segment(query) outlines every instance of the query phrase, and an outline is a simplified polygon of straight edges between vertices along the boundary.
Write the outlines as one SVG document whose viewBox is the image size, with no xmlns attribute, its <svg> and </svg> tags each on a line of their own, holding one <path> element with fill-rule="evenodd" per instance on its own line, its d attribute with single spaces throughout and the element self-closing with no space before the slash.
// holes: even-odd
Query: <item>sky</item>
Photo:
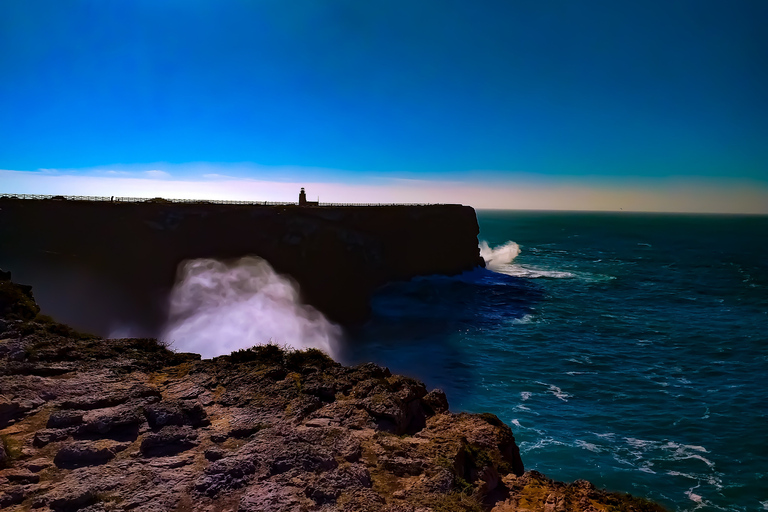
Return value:
<svg viewBox="0 0 768 512">
<path fill-rule="evenodd" d="M 445 202 L 469 204 L 478 208 L 614 210 L 768 213 L 768 2 L 762 1 L 503 1 L 295 0 L 163 1 L 135 0 L 130 2 L 9 0 L 0 3 L 0 193 L 21 193 L 295 201 L 300 187 L 323 202 Z"/>
</svg>

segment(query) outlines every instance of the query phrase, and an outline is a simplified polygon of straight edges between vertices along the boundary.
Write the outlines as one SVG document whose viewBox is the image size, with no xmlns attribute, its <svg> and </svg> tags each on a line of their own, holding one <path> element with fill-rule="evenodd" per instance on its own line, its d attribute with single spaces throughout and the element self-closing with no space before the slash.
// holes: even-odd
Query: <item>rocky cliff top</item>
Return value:
<svg viewBox="0 0 768 512">
<path fill-rule="evenodd" d="M 536 472 L 525 472 L 511 429 L 492 414 L 452 414 L 441 390 L 428 391 L 422 383 L 373 364 L 345 368 L 317 350 L 295 351 L 268 344 L 205 361 L 195 354 L 175 353 L 153 339 L 105 339 L 79 333 L 40 314 L 29 287 L 15 285 L 6 274 L 0 277 L 0 508 L 11 510 L 98 511 L 118 510 L 427 512 L 432 511 L 662 511 L 660 507 L 644 500 L 603 491 L 584 481 L 565 484 L 550 480 Z"/>
</svg>

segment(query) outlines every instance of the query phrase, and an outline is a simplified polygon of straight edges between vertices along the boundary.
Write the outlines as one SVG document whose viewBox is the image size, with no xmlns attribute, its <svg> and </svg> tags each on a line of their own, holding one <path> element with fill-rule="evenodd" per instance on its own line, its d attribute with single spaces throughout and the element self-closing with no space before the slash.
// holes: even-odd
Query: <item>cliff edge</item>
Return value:
<svg viewBox="0 0 768 512">
<path fill-rule="evenodd" d="M 31 284 L 45 310 L 75 327 L 106 335 L 118 325 L 130 325 L 131 331 L 157 336 L 166 317 L 167 297 L 182 261 L 197 258 L 231 259 L 253 254 L 267 260 L 277 272 L 288 275 L 298 283 L 304 300 L 338 323 L 348 324 L 364 320 L 369 311 L 369 297 L 376 288 L 388 282 L 431 274 L 457 274 L 483 264 L 477 245 L 478 225 L 474 209 L 459 205 L 410 206 L 320 207 L 238 205 L 35 200 L 0 198 L 0 267 L 12 269 L 19 280 Z"/>
<path fill-rule="evenodd" d="M 372 364 L 344 368 L 318 350 L 286 351 L 274 345 L 259 346 L 205 361 L 195 354 L 175 353 L 153 339 L 105 339 L 80 333 L 41 314 L 29 288 L 11 283 L 8 273 L 0 276 L 0 508 L 11 510 L 71 511 L 156 510 L 199 511 L 447 512 L 452 511 L 604 511 L 661 512 L 662 508 L 644 500 L 599 490 L 584 480 L 565 485 L 525 470 L 511 429 L 492 414 L 450 414 L 445 394 L 438 390 L 428 391 L 420 382 Z"/>
</svg>

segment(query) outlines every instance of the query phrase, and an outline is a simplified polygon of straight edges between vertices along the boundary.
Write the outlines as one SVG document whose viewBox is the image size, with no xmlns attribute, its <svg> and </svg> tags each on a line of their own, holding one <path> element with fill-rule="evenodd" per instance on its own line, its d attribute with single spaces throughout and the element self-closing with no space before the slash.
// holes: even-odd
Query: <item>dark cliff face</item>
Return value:
<svg viewBox="0 0 768 512">
<path fill-rule="evenodd" d="M 482 264 L 477 245 L 478 225 L 473 208 L 459 205 L 383 207 L 293 207 L 194 204 L 113 203 L 0 199 L 0 267 L 12 270 L 19 280 L 32 284 L 44 310 L 83 329 L 105 334 L 119 325 L 130 325 L 133 332 L 155 335 L 165 319 L 166 296 L 173 285 L 179 263 L 187 259 L 206 257 L 226 259 L 255 254 L 267 260 L 280 273 L 289 275 L 299 284 L 304 301 L 313 305 L 337 323 L 353 323 L 366 318 L 370 293 L 386 282 L 431 274 L 457 274 Z"/>
</svg>

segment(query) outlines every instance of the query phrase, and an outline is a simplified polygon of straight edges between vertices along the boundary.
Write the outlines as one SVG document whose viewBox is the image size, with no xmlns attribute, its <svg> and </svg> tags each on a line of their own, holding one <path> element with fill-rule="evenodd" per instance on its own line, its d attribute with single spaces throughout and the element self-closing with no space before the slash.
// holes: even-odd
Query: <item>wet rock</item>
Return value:
<svg viewBox="0 0 768 512">
<path fill-rule="evenodd" d="M 188 426 L 168 426 L 162 428 L 160 431 L 148 434 L 141 442 L 140 451 L 144 456 L 150 457 L 174 455 L 178 453 L 189 449 L 199 444 L 197 431 Z"/>
</svg>

